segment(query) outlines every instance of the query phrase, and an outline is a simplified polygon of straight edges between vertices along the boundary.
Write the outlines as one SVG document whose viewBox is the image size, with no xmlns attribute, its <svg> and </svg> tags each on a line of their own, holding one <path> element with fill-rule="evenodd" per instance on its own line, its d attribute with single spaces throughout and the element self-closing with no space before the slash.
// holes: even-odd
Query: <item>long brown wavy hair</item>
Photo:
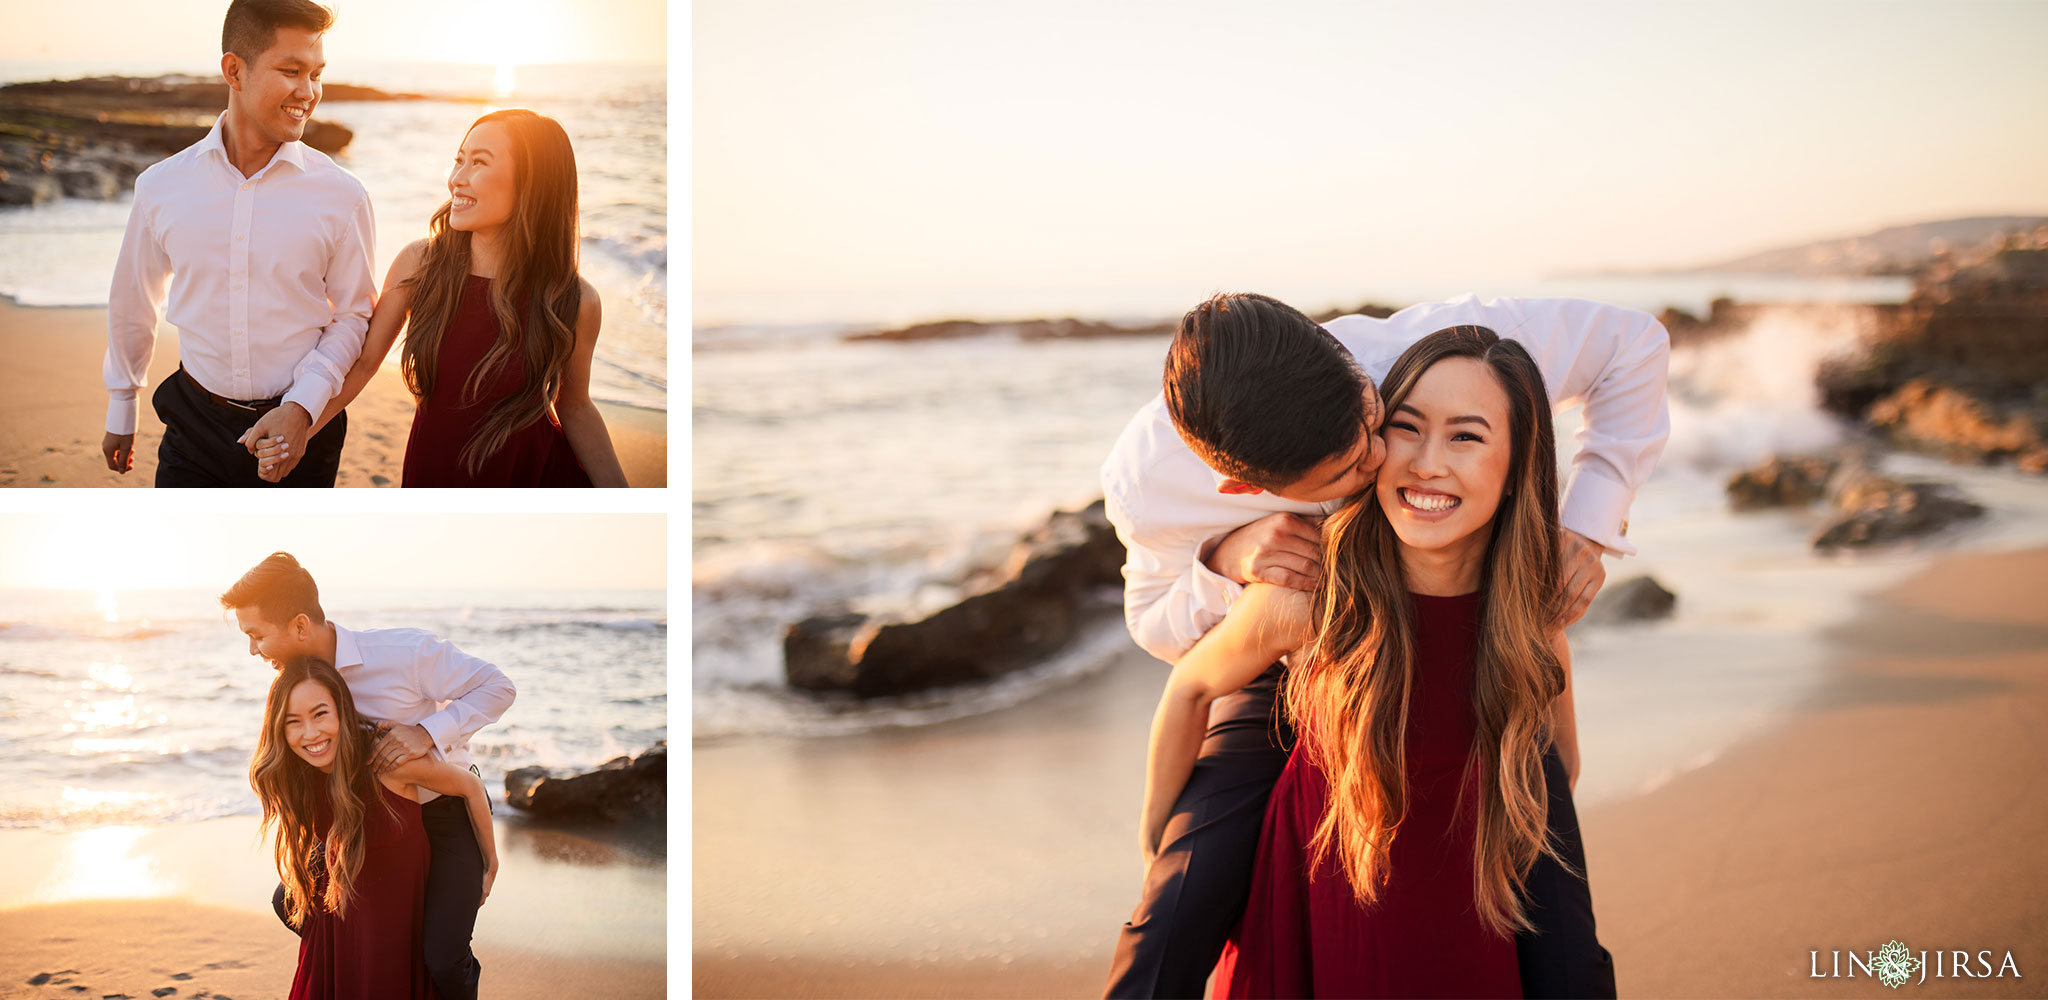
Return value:
<svg viewBox="0 0 2048 1000">
<path fill-rule="evenodd" d="M 1539 852 L 1558 855 L 1547 839 L 1547 803 L 1541 756 L 1548 739 L 1548 708 L 1565 687 L 1564 671 L 1548 640 L 1561 604 L 1555 445 L 1548 400 L 1540 372 L 1525 348 L 1482 327 L 1461 326 L 1435 332 L 1403 352 L 1384 381 L 1385 413 L 1392 414 L 1431 367 L 1446 358 L 1467 357 L 1484 363 L 1507 394 L 1512 455 L 1503 496 L 1491 522 L 1481 579 L 1482 611 L 1472 702 L 1477 724 L 1467 766 L 1478 774 L 1478 829 L 1473 861 L 1475 903 L 1485 925 L 1503 935 L 1530 928 L 1520 891 Z M 1398 538 L 1371 487 L 1326 521 L 1324 540 L 1328 570 L 1315 595 L 1318 635 L 1289 673 L 1283 697 L 1289 714 L 1305 731 L 1304 749 L 1329 777 L 1329 802 L 1311 840 L 1314 865 L 1322 865 L 1333 849 L 1360 902 L 1371 906 L 1389 874 L 1389 850 L 1408 808 L 1404 753 L 1413 679 L 1414 619 Z"/>
<path fill-rule="evenodd" d="M 475 475 L 512 433 L 547 417 L 554 403 L 576 342 L 576 323 L 581 303 L 577 177 L 573 148 L 557 121 L 522 108 L 486 113 L 470 127 L 497 121 L 510 133 L 516 205 L 503 231 L 505 258 L 489 294 L 499 337 L 463 383 L 461 402 L 466 406 L 479 402 L 487 388 L 515 357 L 523 361 L 523 380 L 518 392 L 494 402 L 459 456 L 466 470 Z M 450 228 L 451 201 L 444 201 L 429 220 L 429 241 L 418 269 L 402 283 L 411 289 L 408 327 L 401 355 L 401 370 L 414 397 L 425 400 L 439 383 L 438 358 L 445 334 L 460 305 L 471 266 L 471 233 Z"/>
<path fill-rule="evenodd" d="M 365 857 L 367 804 L 376 803 L 391 811 L 376 787 L 378 783 L 368 763 L 373 729 L 366 728 L 345 682 L 331 664 L 313 657 L 297 657 L 285 664 L 274 679 L 267 698 L 262 729 L 250 767 L 250 783 L 263 806 L 262 832 L 276 824 L 275 865 L 285 890 L 291 925 L 302 928 L 316 900 L 324 911 L 344 917 Z M 324 773 L 301 758 L 286 742 L 285 719 L 291 690 L 308 679 L 327 687 L 339 721 L 331 770 Z M 323 797 L 332 811 L 324 852 L 314 823 Z M 318 887 L 320 872 L 328 875 L 324 893 Z"/>
</svg>

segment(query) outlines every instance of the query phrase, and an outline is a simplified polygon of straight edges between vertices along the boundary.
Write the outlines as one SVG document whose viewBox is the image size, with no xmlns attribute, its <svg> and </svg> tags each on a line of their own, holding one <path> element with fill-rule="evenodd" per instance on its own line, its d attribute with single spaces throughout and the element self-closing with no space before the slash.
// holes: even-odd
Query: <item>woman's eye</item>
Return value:
<svg viewBox="0 0 2048 1000">
<path fill-rule="evenodd" d="M 1415 427 L 1410 423 L 1403 421 L 1391 421 L 1386 426 L 1390 429 L 1398 429 L 1412 433 L 1416 433 Z"/>
<path fill-rule="evenodd" d="M 1483 443 L 1484 439 L 1475 433 L 1471 432 L 1461 432 L 1454 436 L 1454 440 L 1468 440 Z"/>
</svg>

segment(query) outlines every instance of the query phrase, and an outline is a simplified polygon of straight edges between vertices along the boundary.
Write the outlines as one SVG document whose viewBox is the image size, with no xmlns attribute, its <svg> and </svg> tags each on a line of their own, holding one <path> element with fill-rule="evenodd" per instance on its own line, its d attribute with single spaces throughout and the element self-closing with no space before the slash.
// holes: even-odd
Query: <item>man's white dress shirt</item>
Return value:
<svg viewBox="0 0 2048 1000">
<path fill-rule="evenodd" d="M 1405 349 L 1430 333 L 1456 325 L 1481 325 L 1526 347 L 1541 371 L 1554 408 L 1584 401 L 1584 425 L 1560 507 L 1562 524 L 1617 554 L 1634 554 L 1625 537 L 1627 510 L 1654 467 L 1669 431 L 1666 389 L 1669 336 L 1650 313 L 1576 299 L 1479 299 L 1469 297 L 1412 306 L 1384 319 L 1349 314 L 1322 324 L 1354 357 L 1377 386 Z M 1178 435 L 1161 396 L 1155 396 L 1126 426 L 1101 470 L 1107 513 L 1127 549 L 1125 603 L 1126 624 L 1137 644 L 1159 658 L 1173 663 L 1224 616 L 1243 586 L 1206 568 L 1200 556 L 1210 542 L 1257 518 L 1281 511 L 1313 516 L 1333 513 L 1344 502 L 1300 503 L 1269 494 L 1220 494 L 1216 489 L 1225 479 L 1202 462 Z"/>
<path fill-rule="evenodd" d="M 499 720 L 517 696 L 513 683 L 495 666 L 423 630 L 409 628 L 352 630 L 336 625 L 336 669 L 348 685 L 359 712 L 366 719 L 422 726 L 434 740 L 433 755 L 467 771 L 472 764 L 467 741 L 476 731 Z M 423 803 L 439 796 L 423 786 L 418 793 Z"/>
<path fill-rule="evenodd" d="M 224 113 L 204 139 L 145 170 L 136 180 L 134 200 L 110 289 L 109 347 L 102 371 L 110 399 L 106 428 L 110 433 L 132 434 L 169 279 L 167 316 L 179 332 L 179 356 L 188 373 L 214 394 L 242 401 L 282 396 L 318 418 L 361 351 L 374 299 L 374 219 L 367 191 L 356 177 L 302 142 L 284 143 L 264 168 L 246 179 L 230 161 L 223 140 Z"/>
</svg>

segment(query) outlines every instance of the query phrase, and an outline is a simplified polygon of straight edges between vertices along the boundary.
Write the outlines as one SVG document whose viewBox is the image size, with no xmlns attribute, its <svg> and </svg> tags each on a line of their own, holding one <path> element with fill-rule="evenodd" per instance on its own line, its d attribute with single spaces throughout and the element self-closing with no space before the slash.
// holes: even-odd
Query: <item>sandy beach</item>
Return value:
<svg viewBox="0 0 2048 1000">
<path fill-rule="evenodd" d="M 1649 793 L 1591 805 L 1582 814 L 1601 939 L 1614 953 L 1623 996 L 1876 995 L 1883 987 L 1866 979 L 1826 978 L 1834 952 L 1863 954 L 1895 939 L 1930 955 L 1925 990 L 1939 996 L 2032 996 L 2048 955 L 2048 914 L 2038 903 L 2048 872 L 2036 842 L 2048 819 L 2040 776 L 2048 762 L 2048 609 L 2038 597 L 2048 577 L 2048 549 L 2009 554 L 1952 556 L 1865 604 L 1855 620 L 1828 633 L 1824 682 L 1785 719 Z M 1148 717 L 1165 669 L 1136 653 L 1107 670 L 1006 712 L 906 731 L 806 740 L 746 739 L 699 744 L 694 751 L 693 985 L 698 996 L 1099 996 L 1116 930 L 1134 902 L 1140 876 L 1134 830 Z M 2014 959 L 2023 978 L 1957 978 L 1936 950 Z"/>
<path fill-rule="evenodd" d="M 99 450 L 108 399 L 99 375 L 106 348 L 107 311 L 103 308 L 29 308 L 0 297 L 0 345 L 14 361 L 6 377 L 8 391 L 0 394 L 0 487 L 150 486 L 153 482 L 157 448 L 163 429 L 143 392 L 134 469 L 124 475 L 108 470 Z M 395 369 L 386 368 L 348 408 L 350 426 L 336 485 L 340 487 L 397 487 L 414 404 Z M 666 486 L 666 414 L 659 411 L 600 403 L 607 425 L 629 483 L 637 488 Z M 177 370 L 177 331 L 164 322 L 147 378 L 152 388 Z"/>
<path fill-rule="evenodd" d="M 0 924 L 0 998 L 151 996 L 247 1000 L 285 996 L 296 967 L 297 939 L 268 912 L 269 887 L 276 883 L 268 855 L 256 840 L 254 818 L 240 817 L 153 828 L 109 827 L 70 833 L 0 832 Z M 503 869 L 490 901 L 479 912 L 475 941 L 485 997 L 542 999 L 569 996 L 658 997 L 665 995 L 665 865 L 657 853 L 583 834 L 544 829 L 501 818 L 498 832 Z"/>
</svg>

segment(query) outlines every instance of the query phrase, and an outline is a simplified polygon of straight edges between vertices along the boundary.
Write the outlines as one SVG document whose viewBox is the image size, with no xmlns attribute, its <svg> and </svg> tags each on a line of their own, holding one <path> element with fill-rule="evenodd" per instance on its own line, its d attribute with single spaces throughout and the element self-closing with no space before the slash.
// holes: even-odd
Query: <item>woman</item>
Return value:
<svg viewBox="0 0 2048 1000">
<path fill-rule="evenodd" d="M 1519 996 L 1515 932 L 1530 926 L 1519 891 L 1539 852 L 1549 853 L 1542 754 L 1552 742 L 1574 781 L 1578 757 L 1566 648 L 1555 626 L 1559 567 L 1555 449 L 1542 377 L 1524 348 L 1479 327 L 1457 327 L 1424 337 L 1397 360 L 1384 384 L 1386 458 L 1375 485 L 1325 524 L 1326 574 L 1315 595 L 1261 585 L 1248 587 L 1229 616 L 1176 665 L 1155 718 L 1142 835 L 1152 853 L 1200 747 L 1210 702 L 1245 685 L 1280 656 L 1299 648 L 1282 693 L 1300 738 L 1268 804 L 1247 910 L 1218 973 L 1232 996 Z"/>
<path fill-rule="evenodd" d="M 417 796 L 421 788 L 464 799 L 486 863 L 482 894 L 488 898 L 498 866 L 485 791 L 477 776 L 427 755 L 377 775 L 368 765 L 377 730 L 361 720 L 345 683 L 331 664 L 301 656 L 285 663 L 272 683 L 249 779 L 264 808 L 263 830 L 276 823 L 275 858 L 289 919 L 301 934 L 299 962 L 290 993 L 291 1000 L 432 1000 L 423 947 L 426 878 L 430 851 Z"/>
<path fill-rule="evenodd" d="M 578 272 L 577 178 L 573 150 L 559 123 L 528 110 L 511 109 L 486 114 L 474 123 L 459 147 L 448 181 L 450 197 L 429 220 L 430 237 L 407 245 L 393 261 L 361 354 L 314 428 L 314 433 L 350 403 L 377 372 L 403 325 L 407 330 L 400 366 L 417 405 L 404 459 L 401 486 L 627 486 L 602 416 L 589 396 L 589 375 L 601 323 L 600 299 Z M 259 470 L 267 478 L 290 459 L 274 440 L 258 447 Z"/>
</svg>

